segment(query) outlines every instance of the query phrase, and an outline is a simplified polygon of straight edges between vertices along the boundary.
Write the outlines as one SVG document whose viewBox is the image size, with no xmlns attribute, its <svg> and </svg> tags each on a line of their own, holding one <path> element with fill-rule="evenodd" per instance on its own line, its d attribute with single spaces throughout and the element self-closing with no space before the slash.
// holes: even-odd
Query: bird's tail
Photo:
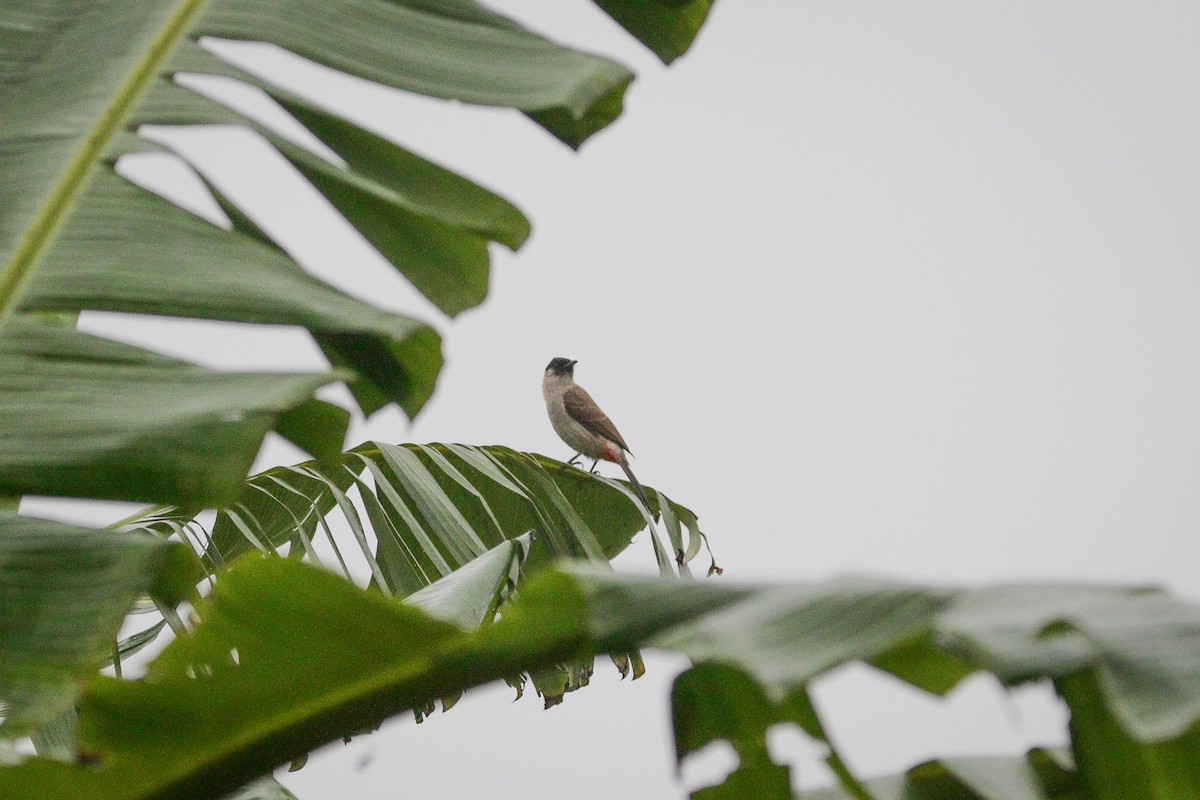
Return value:
<svg viewBox="0 0 1200 800">
<path fill-rule="evenodd" d="M 631 470 L 628 464 L 628 460 L 622 452 L 622 457 L 618 462 L 641 501 L 647 513 L 653 516 L 653 512 L 646 495 L 641 485 Z"/>
</svg>

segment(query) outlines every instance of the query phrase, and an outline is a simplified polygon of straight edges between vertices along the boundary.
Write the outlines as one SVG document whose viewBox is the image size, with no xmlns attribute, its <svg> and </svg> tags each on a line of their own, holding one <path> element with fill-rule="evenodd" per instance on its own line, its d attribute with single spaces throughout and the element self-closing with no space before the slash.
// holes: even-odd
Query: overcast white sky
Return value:
<svg viewBox="0 0 1200 800">
<path fill-rule="evenodd" d="M 351 439 L 496 443 L 566 458 L 545 417 L 538 384 L 551 356 L 578 358 L 576 373 L 634 447 L 638 477 L 698 511 L 729 578 L 819 579 L 850 571 L 952 584 L 1035 579 L 1153 582 L 1199 597 L 1200 461 L 1200 302 L 1200 115 L 1200 8 L 1193 3 L 719 2 L 694 51 L 666 70 L 588 2 L 507 1 L 495 3 L 553 38 L 614 56 L 638 72 L 622 119 L 574 154 L 517 114 L 419 99 L 345 80 L 243 46 L 224 49 L 322 96 L 350 116 L 505 193 L 533 218 L 535 235 L 519 255 L 497 250 L 489 301 L 451 323 L 415 294 L 340 221 L 244 136 L 175 134 L 220 184 L 247 201 L 309 267 L 357 293 L 434 321 L 446 336 L 447 366 L 432 405 L 412 427 L 390 410 L 357 427 Z M 719 753 L 674 779 L 666 701 L 677 660 L 657 658 L 643 681 L 621 685 L 603 664 L 592 687 L 545 714 L 534 696 L 512 705 L 510 689 L 483 690 L 419 727 L 406 720 L 313 757 L 304 771 L 282 778 L 301 797 L 675 797 L 730 765 Z M 1025 692 L 1012 704 L 979 678 L 942 703 L 857 669 L 829 679 L 817 694 L 854 766 L 871 775 L 938 754 L 1020 751 L 1028 742 L 1061 740 L 1064 720 L 1044 692 Z M 90 317 L 88 327 L 224 366 L 284 368 L 322 363 L 305 336 L 199 324 Z M 794 733 L 777 741 L 808 786 L 829 779 Z M 142 179 L 194 197 L 180 173 L 152 157 L 134 169 Z M 653 557 L 643 536 L 620 563 L 650 570 Z M 263 463 L 299 458 L 278 444 L 264 453 Z"/>
</svg>

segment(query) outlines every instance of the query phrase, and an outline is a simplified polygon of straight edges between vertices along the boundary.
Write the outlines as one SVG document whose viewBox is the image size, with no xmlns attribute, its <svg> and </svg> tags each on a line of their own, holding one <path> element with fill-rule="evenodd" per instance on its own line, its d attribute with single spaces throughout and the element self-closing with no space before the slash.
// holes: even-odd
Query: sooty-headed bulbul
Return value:
<svg viewBox="0 0 1200 800">
<path fill-rule="evenodd" d="M 599 459 L 615 463 L 622 468 L 649 514 L 650 506 L 643 489 L 629 467 L 626 453 L 631 453 L 619 431 L 586 391 L 574 382 L 573 370 L 577 361 L 564 358 L 553 358 L 546 368 L 543 380 L 543 393 L 552 426 L 563 441 L 577 452 L 569 464 L 581 455 L 593 460 L 593 470 Z"/>
</svg>

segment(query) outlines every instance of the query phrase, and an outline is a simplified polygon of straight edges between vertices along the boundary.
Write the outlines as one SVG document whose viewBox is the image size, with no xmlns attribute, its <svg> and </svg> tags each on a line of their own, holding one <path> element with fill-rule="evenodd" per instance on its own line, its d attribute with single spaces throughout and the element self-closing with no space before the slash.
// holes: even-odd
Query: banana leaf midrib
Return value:
<svg viewBox="0 0 1200 800">
<path fill-rule="evenodd" d="M 6 321 L 18 306 L 23 288 L 89 180 L 138 102 L 159 74 L 160 68 L 171 56 L 175 44 L 183 38 L 210 0 L 181 0 L 167 19 L 103 111 L 89 134 L 84 137 L 77 151 L 44 201 L 0 273 L 0 326 Z"/>
</svg>

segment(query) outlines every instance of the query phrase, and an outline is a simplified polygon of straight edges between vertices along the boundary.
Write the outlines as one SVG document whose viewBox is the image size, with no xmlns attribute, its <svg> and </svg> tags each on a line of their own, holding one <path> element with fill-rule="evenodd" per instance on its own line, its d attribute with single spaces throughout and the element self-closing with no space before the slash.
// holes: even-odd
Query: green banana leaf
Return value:
<svg viewBox="0 0 1200 800">
<path fill-rule="evenodd" d="M 637 533 L 647 529 L 653 553 L 684 574 L 706 540 L 694 512 L 650 488 L 652 517 L 643 509 L 626 482 L 611 480 L 545 457 L 495 446 L 483 447 L 457 444 L 397 445 L 369 441 L 343 455 L 336 463 L 322 469 L 316 462 L 273 468 L 249 479 L 237 503 L 218 511 L 210 529 L 189 512 L 164 507 L 149 509 L 122 527 L 192 541 L 210 575 L 217 576 L 228 562 L 249 551 L 284 553 L 321 563 L 318 545 L 325 542 L 333 554 L 326 566 L 352 577 L 346 561 L 359 558 L 370 569 L 372 586 L 397 597 L 419 596 L 429 585 L 475 563 L 488 548 L 532 534 L 523 573 L 533 575 L 562 557 L 605 564 L 627 548 Z M 586 685 L 593 666 L 591 660 L 545 667 L 528 676 L 548 707 L 562 701 L 564 694 Z M 618 670 L 637 679 L 644 670 L 637 650 L 616 656 Z M 674 561 L 666 556 L 653 520 L 660 516 L 676 554 Z M 343 553 L 349 542 L 357 553 Z"/>
<path fill-rule="evenodd" d="M 948 758 L 917 765 L 902 775 L 864 781 L 863 788 L 875 800 L 1003 800 L 1083 800 L 1087 798 L 1069 759 L 1060 752 L 1037 748 L 1030 751 L 1025 758 L 1003 757 Z M 801 793 L 800 800 L 861 800 L 862 795 L 850 792 L 843 788 L 832 788 Z"/>
<path fill-rule="evenodd" d="M 828 742 L 807 694 L 807 684 L 828 670 L 851 661 L 865 661 L 931 693 L 944 694 L 971 672 L 986 669 L 1008 686 L 1049 677 L 1072 712 L 1072 748 L 1080 782 L 1094 798 L 1183 798 L 1200 796 L 1200 607 L 1152 590 L 1106 586 L 1016 585 L 960 590 L 855 578 L 824 583 L 757 587 L 663 582 L 598 574 L 582 577 L 591 597 L 593 618 L 607 621 L 591 633 L 601 640 L 631 641 L 682 652 L 698 662 L 718 662 L 740 670 L 762 689 L 752 735 L 761 733 L 762 719 L 795 723 L 815 738 Z M 681 755 L 713 736 L 684 717 Z M 861 796 L 861 785 L 848 774 L 833 751 L 830 764 L 852 796 Z M 751 759 L 746 773 L 733 780 L 750 780 L 779 767 L 763 759 Z M 745 725 L 732 733 L 745 738 Z M 741 681 L 741 696 L 752 694 Z"/>
<path fill-rule="evenodd" d="M 1074 715 L 1071 758 L 1039 753 L 1020 763 L 955 759 L 917 768 L 904 777 L 876 783 L 853 780 L 823 796 L 1011 798 L 1106 797 L 1195 797 L 1196 713 L 1169 706 L 1168 699 L 1193 698 L 1189 683 L 1200 646 L 1192 635 L 1200 607 L 1154 592 L 1113 587 L 1009 586 L 961 590 L 853 578 L 810 584 L 734 584 L 620 576 L 590 568 L 544 572 L 524 585 L 496 623 L 467 631 L 295 560 L 246 555 L 232 566 L 198 610 L 200 625 L 168 646 L 141 682 L 96 678 L 81 706 L 80 743 L 98 758 L 98 769 L 36 759 L 0 771 L 0 794 L 20 800 L 36 790 L 80 798 L 217 797 L 320 744 L 370 728 L 388 716 L 490 681 L 587 654 L 645 646 L 685 653 L 697 664 L 679 679 L 674 706 L 680 758 L 718 738 L 731 740 L 744 760 L 727 784 L 699 797 L 778 796 L 787 784 L 786 769 L 771 763 L 763 738 L 770 724 L 790 720 L 813 733 L 813 711 L 806 699 L 808 682 L 843 663 L 908 653 L 908 668 L 897 673 L 919 686 L 944 687 L 944 663 L 916 653 L 930 647 L 959 662 L 962 674 L 989 669 L 1010 683 L 1053 677 Z M 1153 752 L 1150 762 L 1089 764 L 1091 746 L 1116 734 Z M 1135 687 L 1101 677 L 1135 651 L 1144 670 Z M 921 664 L 935 664 L 933 681 L 921 681 Z M 1137 707 L 1136 718 L 1112 712 L 1121 707 Z M 498 571 L 479 570 L 491 587 Z"/>
<path fill-rule="evenodd" d="M 54 325 L 12 319 L 0 342 L 0 495 L 68 495 L 130 500 L 233 501 L 265 435 L 272 428 L 325 459 L 337 456 L 349 417 L 343 409 L 311 398 L 314 389 L 338 377 L 333 375 L 221 373 Z"/>
<path fill-rule="evenodd" d="M 216 574 L 226 562 L 247 551 L 290 552 L 319 561 L 313 541 L 323 538 L 336 550 L 336 568 L 346 566 L 334 530 L 348 529 L 373 577 L 374 586 L 401 598 L 460 568 L 496 544 L 531 531 L 535 534 L 526 570 L 536 572 L 560 557 L 606 562 L 627 548 L 635 535 L 652 521 L 624 481 L 611 480 L 545 457 L 497 446 L 366 443 L 343 454 L 337 462 L 323 468 L 313 461 L 270 469 L 249 479 L 236 503 L 219 510 L 210 531 L 198 523 L 194 514 L 175 508 L 153 508 L 126 523 L 126 529 L 148 529 L 166 537 L 180 532 L 195 543 L 210 574 Z M 651 513 L 667 523 L 676 561 L 684 565 L 698 555 L 705 537 L 693 512 L 651 489 Z M 649 536 L 656 551 L 664 550 L 653 527 Z M 362 511 L 351 500 L 351 494 L 360 498 Z"/>
<path fill-rule="evenodd" d="M 713 0 L 594 0 L 596 4 L 658 55 L 663 62 L 669 64 L 688 50 L 711 9 Z"/>
<path fill-rule="evenodd" d="M 146 593 L 169 605 L 177 603 L 191 592 L 200 574 L 194 555 L 184 546 L 142 534 L 90 530 L 43 520 L 5 515 L 0 543 L 0 702 L 6 708 L 0 738 L 18 738 L 41 728 L 70 709 L 77 698 L 80 682 L 98 671 L 112 655 L 112 643 L 126 615 L 139 595 Z"/>
<path fill-rule="evenodd" d="M 301 756 L 323 742 L 331 724 L 342 738 L 374 728 L 386 715 L 404 709 L 424 709 L 437 698 L 450 697 L 482 680 L 505 678 L 524 669 L 524 643 L 555 633 L 549 616 L 524 625 L 508 620 L 478 628 L 478 620 L 463 615 L 463 608 L 493 608 L 512 586 L 506 579 L 525 551 L 523 541 L 506 542 L 483 556 L 480 568 L 460 570 L 424 598 L 423 605 L 448 622 L 374 592 L 364 592 L 335 575 L 293 561 L 249 555 L 219 580 L 210 598 L 197 606 L 198 628 L 173 641 L 150 667 L 145 680 L 132 682 L 96 677 L 87 701 L 107 705 L 113 715 L 105 719 L 81 712 L 80 746 L 100 764 L 99 769 L 45 759 L 31 759 L 18 766 L 0 770 L 0 796 L 16 798 L 60 796 L 78 798 L 219 797 L 262 773 L 260 759 L 290 752 L 279 764 Z M 554 663 L 572 649 L 555 641 L 533 663 Z M 136 700 L 125 692 L 149 692 Z M 166 715 L 163 703 L 178 707 Z"/>
</svg>

